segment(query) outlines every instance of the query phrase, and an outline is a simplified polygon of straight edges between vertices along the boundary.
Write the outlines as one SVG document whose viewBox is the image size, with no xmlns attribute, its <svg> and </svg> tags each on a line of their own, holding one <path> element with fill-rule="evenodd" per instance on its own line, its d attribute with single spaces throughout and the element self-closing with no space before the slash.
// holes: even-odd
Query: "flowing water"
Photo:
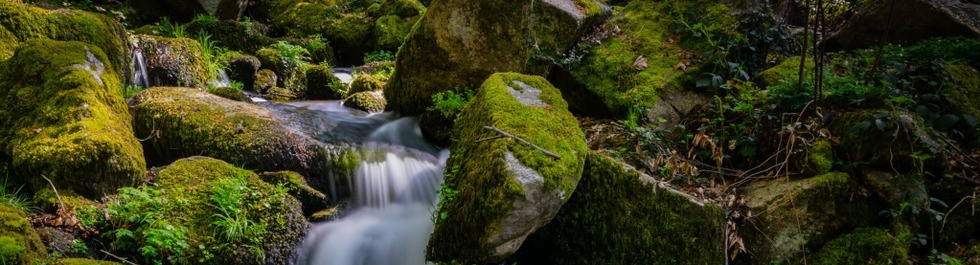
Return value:
<svg viewBox="0 0 980 265">
<path fill-rule="evenodd" d="M 132 51 L 131 64 L 134 68 L 132 72 L 133 76 L 132 81 L 134 86 L 139 87 L 145 88 L 150 86 L 147 71 L 147 66 L 145 62 L 143 53 L 139 45 L 139 38 L 130 38 L 132 43 L 131 42 Z"/>
<path fill-rule="evenodd" d="M 306 265 L 403 264 L 425 264 L 424 248 L 433 229 L 432 214 L 437 199 L 436 192 L 443 180 L 442 172 L 448 151 L 437 149 L 423 139 L 415 118 L 400 118 L 380 126 L 367 137 L 361 148 L 361 161 L 354 175 L 354 198 L 355 208 L 353 212 L 335 221 L 318 224 L 309 234 L 301 247 L 297 264 Z"/>
</svg>

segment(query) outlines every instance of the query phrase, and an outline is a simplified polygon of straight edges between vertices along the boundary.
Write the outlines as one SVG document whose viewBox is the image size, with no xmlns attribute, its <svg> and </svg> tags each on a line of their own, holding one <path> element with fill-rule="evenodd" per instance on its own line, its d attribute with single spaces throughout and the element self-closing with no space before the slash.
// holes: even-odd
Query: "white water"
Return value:
<svg viewBox="0 0 980 265">
<path fill-rule="evenodd" d="M 147 67 L 144 58 L 142 50 L 140 47 L 138 38 L 131 38 L 132 44 L 132 52 L 133 54 L 131 59 L 133 67 L 133 76 L 132 81 L 134 86 L 144 88 L 151 87 L 148 78 Z"/>
<path fill-rule="evenodd" d="M 209 82 L 211 86 L 216 87 L 231 87 L 231 81 L 229 77 L 224 69 L 220 69 L 222 70 L 219 70 L 215 77 L 215 79 Z"/>
<path fill-rule="evenodd" d="M 355 201 L 357 209 L 352 213 L 336 221 L 319 224 L 313 229 L 304 241 L 297 264 L 310 265 L 425 264 L 424 251 L 428 238 L 433 230 L 432 213 L 437 199 L 436 192 L 443 180 L 442 171 L 448 151 L 440 151 L 423 140 L 415 118 L 402 118 L 381 126 L 367 138 L 362 151 L 361 162 L 355 174 Z"/>
</svg>

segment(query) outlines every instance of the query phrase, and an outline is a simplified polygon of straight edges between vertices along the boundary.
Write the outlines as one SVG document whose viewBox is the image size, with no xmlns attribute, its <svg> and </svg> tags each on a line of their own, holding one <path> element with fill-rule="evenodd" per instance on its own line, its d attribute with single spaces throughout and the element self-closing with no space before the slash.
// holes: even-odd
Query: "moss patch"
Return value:
<svg viewBox="0 0 980 265">
<path fill-rule="evenodd" d="M 374 113 L 381 112 L 384 110 L 387 103 L 380 91 L 367 91 L 363 92 L 354 93 L 350 96 L 344 99 L 343 106 L 350 108 L 361 110 Z"/>
<path fill-rule="evenodd" d="M 58 260 L 53 263 L 56 265 L 123 265 L 120 263 L 110 261 L 98 260 L 80 258 L 64 258 Z"/>
<path fill-rule="evenodd" d="M 341 99 L 347 95 L 347 90 L 343 83 L 334 74 L 329 67 L 318 65 L 314 65 L 309 68 L 306 73 L 307 79 L 307 89 L 306 98 L 311 99 L 326 99 L 330 100 L 337 99 Z"/>
<path fill-rule="evenodd" d="M 858 228 L 854 232 L 842 236 L 830 242 L 819 251 L 809 260 L 809 264 L 827 265 L 834 264 L 901 264 L 908 261 L 908 253 L 909 247 L 905 240 L 895 236 L 883 229 L 877 228 Z"/>
<path fill-rule="evenodd" d="M 141 147 L 134 136 L 123 97 L 121 84 L 115 71 L 105 55 L 98 47 L 80 42 L 63 42 L 44 39 L 26 41 L 13 57 L 0 65 L 0 101 L 0 125 L 0 139 L 4 153 L 13 158 L 13 168 L 19 175 L 33 177 L 24 181 L 30 183 L 34 191 L 48 189 L 49 185 L 41 176 L 49 177 L 59 189 L 71 189 L 90 198 L 97 198 L 120 187 L 133 185 L 144 176 L 145 164 Z"/>
<path fill-rule="evenodd" d="M 946 65 L 944 68 L 951 78 L 954 85 L 947 87 L 945 92 L 954 100 L 953 104 L 959 109 L 964 112 L 971 115 L 976 118 L 980 118 L 980 99 L 975 95 L 980 95 L 980 71 L 969 66 L 961 65 Z"/>
<path fill-rule="evenodd" d="M 0 205 L 0 260 L 6 264 L 33 264 L 47 257 L 47 252 L 38 235 L 31 226 L 24 214 L 17 210 Z"/>
<path fill-rule="evenodd" d="M 454 130 L 456 142 L 451 148 L 451 154 L 447 166 L 443 201 L 435 216 L 445 217 L 437 220 L 428 248 L 428 257 L 435 260 L 457 260 L 469 262 L 487 262 L 493 259 L 486 256 L 490 247 L 487 239 L 497 232 L 498 226 L 513 207 L 518 196 L 523 196 L 526 192 L 510 172 L 504 158 L 508 150 L 524 165 L 534 170 L 544 179 L 543 191 L 556 191 L 563 194 L 562 201 L 566 201 L 580 178 L 587 150 L 582 133 L 558 91 L 543 78 L 510 73 L 501 73 L 489 77 L 458 119 Z M 522 82 L 531 87 L 540 89 L 539 99 L 546 105 L 538 106 L 529 106 L 517 100 L 508 89 L 522 90 L 515 82 Z M 493 126 L 559 155 L 561 159 L 553 159 L 540 151 L 509 138 L 479 142 L 477 140 L 498 135 L 493 132 L 486 130 L 482 126 Z M 445 198 L 447 190 L 459 191 L 452 199 Z"/>
<path fill-rule="evenodd" d="M 755 77 L 755 82 L 761 87 L 765 88 L 779 85 L 785 82 L 795 83 L 799 81 L 799 70 L 801 57 L 796 56 L 785 59 L 777 65 L 761 72 Z M 807 73 L 811 72 L 814 67 L 813 60 L 809 59 L 804 63 L 806 63 L 804 71 Z"/>
<path fill-rule="evenodd" d="M 548 225 L 528 239 L 518 256 L 518 263 L 540 264 L 724 264 L 724 211 L 715 205 L 700 206 L 681 196 L 656 187 L 649 176 L 645 176 L 619 162 L 596 152 L 589 152 L 582 180 L 569 201 Z"/>
<path fill-rule="evenodd" d="M 208 70 L 207 62 L 204 56 L 202 47 L 196 40 L 187 38 L 170 38 L 148 35 L 138 35 L 134 37 L 139 47 L 143 52 L 147 62 L 149 79 L 153 86 L 184 86 L 202 88 L 206 87 L 209 81 L 215 78 L 214 74 Z"/>
<path fill-rule="evenodd" d="M 378 91 L 382 90 L 384 84 L 379 80 L 372 75 L 364 74 L 357 74 L 353 79 L 348 93 L 353 94 L 360 92 Z"/>
<path fill-rule="evenodd" d="M 411 32 L 413 26 L 420 20 L 422 16 L 417 16 L 406 18 L 396 15 L 389 15 L 378 18 L 375 22 L 374 31 L 375 41 L 378 49 L 389 50 L 397 50 L 408 37 Z"/>
</svg>

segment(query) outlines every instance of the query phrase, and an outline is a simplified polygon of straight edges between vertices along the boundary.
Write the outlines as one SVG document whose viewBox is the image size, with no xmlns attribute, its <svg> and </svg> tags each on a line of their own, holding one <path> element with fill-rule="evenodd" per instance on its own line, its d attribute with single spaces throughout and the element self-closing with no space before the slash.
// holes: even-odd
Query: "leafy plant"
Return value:
<svg viewBox="0 0 980 265">
<path fill-rule="evenodd" d="M 116 229 L 109 233 L 115 240 L 111 245 L 112 249 L 127 251 L 134 250 L 141 255 L 146 262 L 154 264 L 173 263 L 181 259 L 181 254 L 189 248 L 186 234 L 188 229 L 180 224 L 172 224 L 166 217 L 172 210 L 183 206 L 186 202 L 169 200 L 164 196 L 165 190 L 146 186 L 142 186 L 138 188 L 120 188 L 118 197 L 108 203 L 108 212 L 112 216 L 111 223 Z M 183 192 L 178 189 L 172 192 Z"/>
<path fill-rule="evenodd" d="M 389 61 L 393 61 L 396 59 L 394 54 L 388 51 L 384 50 L 379 50 L 369 53 L 365 54 L 363 59 L 365 64 L 374 62 Z"/>
<path fill-rule="evenodd" d="M 260 243 L 261 237 L 265 231 L 265 226 L 257 223 L 250 219 L 247 213 L 244 205 L 247 194 L 251 191 L 248 187 L 244 179 L 240 177 L 220 178 L 211 188 L 210 203 L 209 205 L 218 212 L 212 215 L 214 219 L 210 224 L 217 229 L 219 235 L 223 236 L 228 242 L 239 242 L 243 240 L 247 240 L 255 244 Z"/>
<path fill-rule="evenodd" d="M 195 23 L 200 25 L 204 28 L 207 29 L 215 27 L 220 21 L 219 21 L 218 17 L 212 15 L 204 14 L 199 14 L 195 15 L 191 22 L 191 23 Z"/>
<path fill-rule="evenodd" d="M 276 49 L 279 57 L 287 67 L 296 67 L 302 65 L 304 61 L 308 59 L 309 54 L 308 50 L 302 47 L 297 45 L 293 45 L 283 41 L 279 41 L 271 45 L 271 48 Z"/>
<path fill-rule="evenodd" d="M 640 126 L 639 122 L 642 115 L 641 110 L 638 104 L 634 104 L 629 106 L 627 112 L 627 116 L 625 120 L 619 121 L 631 131 L 637 131 Z"/>
<path fill-rule="evenodd" d="M 213 76 L 217 76 L 219 72 L 226 68 L 228 65 L 227 60 L 223 59 L 228 49 L 218 46 L 216 42 L 212 41 L 210 35 L 202 32 L 197 35 L 197 42 L 201 45 L 202 51 L 207 67 L 208 73 Z"/>
<path fill-rule="evenodd" d="M 138 93 L 142 91 L 144 88 L 140 87 L 140 86 L 126 85 L 124 89 L 124 97 L 126 98 L 130 98 L 134 96 Z"/>
<path fill-rule="evenodd" d="M 461 112 L 468 102 L 475 96 L 471 90 L 465 90 L 466 92 L 458 93 L 453 90 L 446 91 L 437 93 L 432 96 L 433 105 L 427 109 L 437 111 L 440 113 L 446 118 L 453 119 Z M 463 90 L 463 89 L 456 88 L 459 90 Z"/>
<path fill-rule="evenodd" d="M 162 34 L 175 38 L 183 38 L 187 36 L 186 27 L 176 22 L 171 22 L 167 17 L 163 17 L 158 23 L 158 25 Z"/>
</svg>

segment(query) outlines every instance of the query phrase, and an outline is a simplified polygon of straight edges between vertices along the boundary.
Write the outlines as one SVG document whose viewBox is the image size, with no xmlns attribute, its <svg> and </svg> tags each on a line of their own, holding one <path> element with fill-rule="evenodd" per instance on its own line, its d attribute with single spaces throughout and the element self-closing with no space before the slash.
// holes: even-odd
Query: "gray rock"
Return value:
<svg viewBox="0 0 980 265">
<path fill-rule="evenodd" d="M 852 18 L 847 21 L 840 29 L 832 33 L 826 43 L 829 50 L 845 50 L 869 47 L 877 44 L 888 30 L 888 43 L 913 43 L 934 37 L 951 36 L 962 36 L 970 38 L 980 37 L 980 5 L 975 2 L 952 0 L 897 0 L 893 1 L 877 0 L 867 5 Z"/>
</svg>

